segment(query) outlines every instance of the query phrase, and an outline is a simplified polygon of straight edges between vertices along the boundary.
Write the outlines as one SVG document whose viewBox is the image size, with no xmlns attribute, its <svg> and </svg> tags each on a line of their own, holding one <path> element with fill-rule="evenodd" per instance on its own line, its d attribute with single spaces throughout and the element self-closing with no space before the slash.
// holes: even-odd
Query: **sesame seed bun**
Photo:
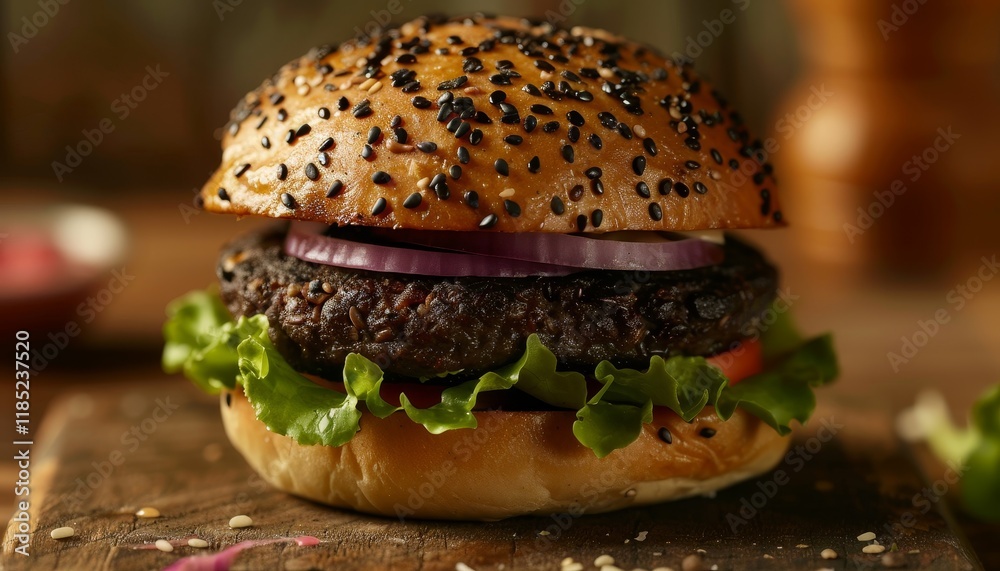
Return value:
<svg viewBox="0 0 1000 571">
<path fill-rule="evenodd" d="M 491 230 L 509 232 L 551 232 L 763 228 L 783 223 L 770 166 L 757 164 L 747 131 L 719 95 L 690 69 L 658 55 L 655 50 L 599 30 L 580 28 L 565 30 L 517 19 L 479 16 L 452 20 L 421 18 L 363 44 L 358 41 L 317 49 L 285 66 L 238 105 L 224 134 L 222 163 L 201 192 L 205 208 L 214 212 L 305 220 L 333 224 L 440 230 Z"/>
<path fill-rule="evenodd" d="M 653 424 L 645 425 L 637 441 L 601 459 L 576 441 L 572 433 L 573 411 L 507 412 L 475 412 L 479 427 L 432 435 L 399 413 L 382 420 L 365 411 L 360 430 L 350 442 L 340 447 L 299 445 L 292 438 L 271 433 L 257 417 L 241 390 L 222 395 L 221 406 L 226 433 L 248 462 L 268 483 L 289 493 L 337 507 L 393 517 L 441 519 L 493 520 L 528 514 L 599 513 L 712 492 L 769 471 L 781 460 L 789 442 L 748 412 L 739 409 L 723 423 L 709 406 L 689 424 L 668 410 L 655 406 Z"/>
</svg>

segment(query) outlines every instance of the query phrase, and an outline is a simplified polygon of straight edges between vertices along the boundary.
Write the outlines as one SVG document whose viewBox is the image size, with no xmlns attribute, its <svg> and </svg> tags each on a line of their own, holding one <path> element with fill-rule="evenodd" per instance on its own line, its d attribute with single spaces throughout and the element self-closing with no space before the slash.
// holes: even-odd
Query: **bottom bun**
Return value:
<svg viewBox="0 0 1000 571">
<path fill-rule="evenodd" d="M 789 442 L 749 413 L 739 410 L 727 421 L 721 421 L 710 407 L 688 424 L 666 408 L 655 407 L 653 424 L 645 425 L 637 441 L 600 459 L 573 437 L 574 411 L 511 412 L 497 411 L 475 412 L 479 428 L 455 430 L 434 436 L 399 413 L 382 420 L 366 412 L 360 421 L 361 429 L 348 444 L 340 447 L 300 445 L 290 438 L 269 432 L 239 389 L 222 397 L 222 416 L 228 437 L 248 462 L 268 483 L 283 491 L 333 506 L 393 517 L 476 520 L 495 520 L 521 515 L 599 513 L 712 492 L 770 470 L 781 460 Z"/>
</svg>

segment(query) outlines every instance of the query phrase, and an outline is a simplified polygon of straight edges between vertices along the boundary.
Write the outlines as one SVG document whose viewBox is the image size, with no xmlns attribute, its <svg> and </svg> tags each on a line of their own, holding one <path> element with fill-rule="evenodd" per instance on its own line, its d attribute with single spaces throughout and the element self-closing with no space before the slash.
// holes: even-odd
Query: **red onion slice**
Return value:
<svg viewBox="0 0 1000 571">
<path fill-rule="evenodd" d="M 628 271 L 666 271 L 685 270 L 714 265 L 723 262 L 725 252 L 718 244 L 692 238 L 675 241 L 649 242 L 636 242 L 601 239 L 554 233 L 517 233 L 503 234 L 476 232 L 394 230 L 379 232 L 380 236 L 403 242 L 486 256 L 568 267 Z"/>
<path fill-rule="evenodd" d="M 283 248 L 286 254 L 305 261 L 334 266 L 381 272 L 451 277 L 466 276 L 508 278 L 517 278 L 533 276 L 564 276 L 580 270 L 574 268 L 480 255 L 461 253 L 428 251 L 372 244 L 331 237 L 323 235 L 326 227 L 319 224 L 294 222 L 289 231 Z"/>
</svg>

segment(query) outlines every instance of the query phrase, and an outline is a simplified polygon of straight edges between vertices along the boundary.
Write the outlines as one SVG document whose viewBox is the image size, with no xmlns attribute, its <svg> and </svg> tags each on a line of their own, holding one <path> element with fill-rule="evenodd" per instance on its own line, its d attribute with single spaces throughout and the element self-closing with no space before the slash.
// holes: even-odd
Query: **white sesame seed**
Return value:
<svg viewBox="0 0 1000 571">
<path fill-rule="evenodd" d="M 681 566 L 683 571 L 702 571 L 704 568 L 704 559 L 703 555 L 699 553 L 687 555 L 682 561 L 682 565 Z"/>
<path fill-rule="evenodd" d="M 647 537 L 648 533 L 648 531 L 640 531 L 636 537 L 635 540 L 640 542 L 644 541 Z"/>
<path fill-rule="evenodd" d="M 387 142 L 387 146 L 390 152 L 399 154 L 404 153 L 412 152 L 416 149 L 413 145 L 402 144 L 395 140 L 390 140 Z"/>
<path fill-rule="evenodd" d="M 71 527 L 58 527 L 60 528 L 53 529 L 50 533 L 51 538 L 56 539 L 63 539 L 71 537 L 75 535 L 75 530 Z"/>
<path fill-rule="evenodd" d="M 234 529 L 238 528 L 242 528 L 249 527 L 253 525 L 252 519 L 248 516 L 240 514 L 230 519 L 229 523 L 229 527 Z"/>
<path fill-rule="evenodd" d="M 464 563 L 460 562 L 458 563 L 457 563 L 455 567 L 456 571 L 475 571 L 474 569 Z"/>
<path fill-rule="evenodd" d="M 606 80 L 610 80 L 615 78 L 615 72 L 610 68 L 603 67 L 598 70 L 600 76 Z"/>
<path fill-rule="evenodd" d="M 174 550 L 174 546 L 168 541 L 164 539 L 160 539 L 155 542 L 155 547 L 159 550 L 163 552 L 171 552 Z"/>
<path fill-rule="evenodd" d="M 830 560 L 839 558 L 837 552 L 832 549 L 828 548 L 821 551 L 820 556 L 824 559 Z"/>
<path fill-rule="evenodd" d="M 863 542 L 871 541 L 876 538 L 876 534 L 873 532 L 866 532 L 857 536 L 857 540 Z"/>
<path fill-rule="evenodd" d="M 805 544 L 798 544 L 797 543 L 796 548 L 801 549 L 805 549 L 810 547 L 809 545 Z"/>
<path fill-rule="evenodd" d="M 158 518 L 161 514 L 159 510 L 153 507 L 143 507 L 135 513 L 136 516 L 142 518 Z"/>
<path fill-rule="evenodd" d="M 507 188 L 499 193 L 499 196 L 503 198 L 509 198 L 515 195 L 516 191 L 512 188 Z"/>
<path fill-rule="evenodd" d="M 394 60 L 394 56 L 390 55 L 388 55 L 380 62 L 382 66 L 386 66 L 393 62 Z"/>
<path fill-rule="evenodd" d="M 594 561 L 594 566 L 599 568 L 605 565 L 612 565 L 615 563 L 615 559 L 611 555 L 604 554 L 597 557 Z"/>
<path fill-rule="evenodd" d="M 190 547 L 202 549 L 200 548 L 206 548 L 210 545 L 208 542 L 202 539 L 198 538 L 192 538 L 187 541 L 187 543 Z"/>
<path fill-rule="evenodd" d="M 600 571 L 625 571 L 622 569 L 614 565 L 605 565 L 600 567 Z"/>
<path fill-rule="evenodd" d="M 645 128 L 641 125 L 635 125 L 633 129 L 633 130 L 636 136 L 643 138 L 647 137 L 647 132 Z"/>
<path fill-rule="evenodd" d="M 552 534 L 547 530 L 543 530 L 539 532 L 538 531 L 538 535 L 543 536 L 548 536 Z"/>
<path fill-rule="evenodd" d="M 772 555 L 768 554 L 764 554 L 763 557 L 765 559 L 774 559 L 774 557 Z"/>
<path fill-rule="evenodd" d="M 584 571 L 584 565 L 579 562 L 574 562 L 570 564 L 561 567 L 561 571 Z"/>
<path fill-rule="evenodd" d="M 369 78 L 364 81 L 358 86 L 360 90 L 366 91 L 370 89 L 373 85 L 377 83 L 377 80 L 373 78 Z"/>
<path fill-rule="evenodd" d="M 311 87 L 307 84 L 298 87 L 297 92 L 300 96 L 302 96 L 306 95 L 311 91 Z"/>
<path fill-rule="evenodd" d="M 634 489 L 629 489 L 625 491 L 624 496 L 628 498 L 631 498 L 636 496 L 637 495 L 637 491 L 633 488 Z"/>
<path fill-rule="evenodd" d="M 562 566 L 566 566 L 571 564 L 575 562 L 575 560 L 571 557 L 566 557 L 561 561 L 560 565 Z"/>
<path fill-rule="evenodd" d="M 383 82 L 375 82 L 368 90 L 368 95 L 372 95 L 376 93 L 380 90 L 381 90 L 383 86 Z"/>
<path fill-rule="evenodd" d="M 429 186 L 431 180 L 430 177 L 426 177 L 421 179 L 417 182 L 417 187 L 421 189 L 421 190 L 425 190 L 430 187 Z"/>
<path fill-rule="evenodd" d="M 540 78 L 543 80 L 548 80 L 552 78 L 553 74 L 550 72 L 545 71 L 541 71 L 540 74 Z"/>
<path fill-rule="evenodd" d="M 293 80 L 294 85 L 299 86 L 306 84 L 307 80 L 307 78 L 303 75 L 297 75 Z"/>
<path fill-rule="evenodd" d="M 873 545 L 868 545 L 863 548 L 862 551 L 867 554 L 877 554 L 882 553 L 886 550 L 885 546 L 876 544 L 871 544 Z"/>
</svg>

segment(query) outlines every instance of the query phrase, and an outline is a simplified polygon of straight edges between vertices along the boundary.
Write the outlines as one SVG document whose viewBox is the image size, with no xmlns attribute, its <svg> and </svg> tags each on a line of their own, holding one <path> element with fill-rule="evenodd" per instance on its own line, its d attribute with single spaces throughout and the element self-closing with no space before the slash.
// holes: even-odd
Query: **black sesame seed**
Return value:
<svg viewBox="0 0 1000 571">
<path fill-rule="evenodd" d="M 684 142 L 687 147 L 693 150 L 697 151 L 701 150 L 701 145 L 697 138 L 693 137 L 688 137 Z"/>
<path fill-rule="evenodd" d="M 421 205 L 422 200 L 422 196 L 419 192 L 415 192 L 410 195 L 405 199 L 403 203 L 403 207 L 407 209 L 414 209 Z"/>
<path fill-rule="evenodd" d="M 552 109 L 547 106 L 540 104 L 533 104 L 530 108 L 531 111 L 539 115 L 552 115 L 553 113 Z"/>
<path fill-rule="evenodd" d="M 261 129 L 266 122 L 268 118 L 268 116 L 264 115 L 261 119 L 256 126 L 257 130 Z M 238 123 L 237 125 L 237 130 L 238 128 Z"/>
<path fill-rule="evenodd" d="M 315 164 L 310 162 L 306 164 L 304 171 L 306 176 L 309 180 L 316 181 L 319 177 L 319 173 L 318 169 Z"/>
<path fill-rule="evenodd" d="M 365 144 L 361 153 L 361 157 L 367 160 L 373 157 L 375 153 L 373 147 L 369 144 Z"/>
<path fill-rule="evenodd" d="M 740 168 L 740 164 L 738 160 L 734 159 L 730 159 L 729 163 L 728 163 L 731 169 L 733 170 L 737 170 Z"/>
<path fill-rule="evenodd" d="M 577 111 L 573 110 L 567 113 L 567 118 L 571 124 L 579 127 L 585 125 L 585 118 Z"/>
<path fill-rule="evenodd" d="M 390 122 L 390 128 L 395 129 L 396 129 L 401 126 L 403 121 L 401 116 L 399 115 L 395 115 Z"/>
<path fill-rule="evenodd" d="M 347 109 L 350 105 L 349 101 L 346 97 L 342 96 L 338 101 L 338 110 L 342 111 Z"/>
<path fill-rule="evenodd" d="M 523 91 L 537 97 L 542 96 L 542 92 L 534 85 L 529 83 L 522 88 L 522 92 Z"/>
<path fill-rule="evenodd" d="M 472 129 L 472 125 L 470 123 L 463 121 L 455 132 L 455 137 L 460 139 L 469 133 Z"/>
<path fill-rule="evenodd" d="M 699 434 L 700 436 L 706 438 L 712 438 L 717 433 L 716 430 L 708 427 L 700 429 Z"/>
<path fill-rule="evenodd" d="M 474 209 L 478 208 L 479 204 L 479 197 L 477 191 L 467 191 L 464 195 L 464 200 L 466 204 L 470 207 Z"/>
<path fill-rule="evenodd" d="M 445 181 L 444 181 L 432 186 L 436 196 L 441 200 L 447 200 L 450 196 L 450 189 L 448 185 Z"/>
<path fill-rule="evenodd" d="M 640 155 L 635 158 L 632 163 L 632 168 L 636 175 L 641 176 L 644 174 L 647 165 L 647 161 L 645 157 Z"/>
<path fill-rule="evenodd" d="M 422 141 L 415 145 L 417 149 L 425 153 L 432 153 L 436 151 L 438 147 L 436 143 L 429 141 Z"/>
<path fill-rule="evenodd" d="M 579 232 L 583 232 L 587 225 L 588 219 L 586 215 L 581 214 L 577 216 L 576 223 L 577 228 Z"/>
<path fill-rule="evenodd" d="M 367 99 L 365 99 L 355 105 L 351 112 L 355 118 L 363 118 L 369 116 L 373 113 L 370 106 L 370 101 Z"/>
<path fill-rule="evenodd" d="M 432 106 L 432 102 L 424 97 L 420 96 L 415 96 L 411 101 L 414 107 L 420 109 L 426 109 Z"/>
<path fill-rule="evenodd" d="M 575 202 L 580 200 L 583 196 L 585 188 L 581 185 L 576 185 L 570 189 L 568 195 L 571 201 Z"/>
<path fill-rule="evenodd" d="M 538 173 L 541 167 L 540 158 L 537 156 L 535 156 L 528 162 L 527 167 L 530 173 Z"/>
<path fill-rule="evenodd" d="M 661 427 L 657 433 L 659 438 L 664 442 L 668 444 L 672 444 L 672 437 L 671 433 L 667 427 Z"/>
<path fill-rule="evenodd" d="M 329 164 L 329 155 L 324 152 L 319 152 L 317 158 L 317 162 L 319 162 L 321 166 L 327 167 Z"/>
<path fill-rule="evenodd" d="M 600 209 L 596 209 L 591 216 L 591 222 L 595 228 L 599 228 L 603 221 L 603 211 Z"/>
<path fill-rule="evenodd" d="M 581 68 L 579 74 L 590 79 L 596 79 L 600 77 L 598 70 L 593 68 Z"/>
<path fill-rule="evenodd" d="M 571 143 L 575 143 L 579 141 L 581 134 L 580 129 L 576 126 L 570 126 L 567 132 L 567 136 Z"/>
<path fill-rule="evenodd" d="M 602 125 L 607 128 L 612 129 L 617 128 L 618 122 L 614 115 L 608 112 L 601 112 L 598 117 Z"/>
<path fill-rule="evenodd" d="M 585 175 L 590 179 L 600 179 L 603 175 L 603 170 L 599 167 L 591 167 L 585 171 Z"/>
<path fill-rule="evenodd" d="M 594 100 L 593 94 L 588 91 L 584 90 L 569 94 L 570 96 L 582 102 L 590 102 Z"/>
<path fill-rule="evenodd" d="M 280 199 L 283 205 L 289 209 L 296 209 L 296 202 L 293 196 L 288 193 L 281 193 Z"/>
<path fill-rule="evenodd" d="M 373 206 L 371 212 L 371 216 L 377 216 L 384 212 L 387 206 L 387 200 L 383 197 L 379 197 Z"/>
<path fill-rule="evenodd" d="M 718 163 L 716 164 L 722 165 L 723 163 L 723 158 L 721 154 L 717 149 L 714 148 L 710 150 L 712 158 Z"/>
<path fill-rule="evenodd" d="M 548 62 L 544 60 L 536 60 L 534 63 L 537 68 L 543 71 L 554 73 L 557 69 Z"/>
<path fill-rule="evenodd" d="M 235 168 L 234 171 L 234 175 L 238 178 L 242 176 L 250 167 L 250 163 L 245 163 Z"/>
<path fill-rule="evenodd" d="M 595 195 L 600 196 L 604 194 L 604 186 L 603 182 L 599 179 L 593 179 L 591 185 L 592 183 L 592 191 Z"/>
<path fill-rule="evenodd" d="M 420 91 L 421 85 L 419 81 L 413 81 L 403 86 L 401 90 L 404 93 L 412 93 Z"/>
<path fill-rule="evenodd" d="M 661 180 L 658 186 L 658 190 L 660 195 L 665 195 L 669 194 L 673 187 L 673 179 L 666 178 L 666 179 Z"/>
<path fill-rule="evenodd" d="M 395 59 L 395 63 L 406 64 L 411 64 L 416 62 L 417 58 L 412 54 L 407 53 L 399 56 Z"/>
<path fill-rule="evenodd" d="M 276 115 L 277 118 L 279 122 L 282 122 L 286 120 L 288 115 L 286 110 L 284 109 L 279 109 Z"/>
<path fill-rule="evenodd" d="M 454 35 L 447 37 L 447 43 L 451 45 L 459 45 L 463 43 L 463 40 L 458 36 Z"/>
<path fill-rule="evenodd" d="M 286 180 L 288 171 L 286 164 L 282 163 L 278 165 L 276 171 L 278 180 Z"/>
<path fill-rule="evenodd" d="M 437 90 L 442 91 L 456 89 L 464 85 L 468 82 L 468 77 L 464 75 L 447 81 L 443 82 L 439 84 Z"/>
<path fill-rule="evenodd" d="M 328 119 L 331 117 L 331 113 L 329 109 L 325 107 L 322 107 L 318 109 L 318 116 L 322 119 Z"/>
<path fill-rule="evenodd" d="M 504 202 L 504 207 L 506 211 L 510 216 L 515 218 L 521 216 L 521 207 L 515 202 L 511 200 L 507 199 Z"/>
<path fill-rule="evenodd" d="M 448 49 L 448 48 L 443 47 L 436 49 L 436 53 L 440 55 L 446 55 L 450 53 Z"/>
<path fill-rule="evenodd" d="M 326 197 L 331 198 L 337 195 L 343 190 L 344 184 L 340 179 L 334 181 L 328 191 Z"/>
<path fill-rule="evenodd" d="M 651 198 L 651 192 L 649 187 L 647 183 L 640 181 L 635 187 L 637 194 L 645 198 Z"/>
<path fill-rule="evenodd" d="M 538 122 L 536 116 L 530 115 L 524 119 L 524 127 L 526 132 L 531 133 L 537 126 Z"/>
<path fill-rule="evenodd" d="M 754 184 L 759 185 L 763 184 L 764 180 L 765 180 L 765 176 L 763 172 L 758 172 L 753 175 L 753 179 Z"/>
<path fill-rule="evenodd" d="M 558 196 L 554 196 L 550 202 L 550 206 L 553 213 L 557 215 L 562 215 L 565 211 L 565 206 L 562 200 Z"/>
<path fill-rule="evenodd" d="M 307 134 L 311 131 L 311 126 L 308 124 L 303 124 L 297 129 L 296 133 L 296 137 L 301 137 Z"/>
<path fill-rule="evenodd" d="M 504 138 L 505 142 L 511 145 L 517 146 L 523 143 L 523 137 L 513 134 Z"/>
<path fill-rule="evenodd" d="M 506 100 L 507 96 L 506 91 L 498 90 L 491 93 L 488 99 L 490 103 L 494 105 L 498 105 L 502 103 Z"/>
<path fill-rule="evenodd" d="M 263 136 L 261 140 L 261 144 L 263 148 L 268 149 L 271 147 L 271 143 L 269 138 L 267 136 Z"/>
<path fill-rule="evenodd" d="M 220 200 L 228 202 L 230 201 L 230 198 L 225 188 L 224 188 L 219 187 L 217 191 L 217 194 Z"/>
<path fill-rule="evenodd" d="M 483 132 L 479 129 L 475 129 L 469 137 L 469 141 L 472 145 L 476 146 L 482 141 L 484 136 Z"/>
<path fill-rule="evenodd" d="M 460 146 L 457 151 L 458 158 L 460 163 L 464 164 L 468 164 L 471 160 L 471 156 L 469 151 L 465 146 Z M 436 144 L 435 147 L 436 150 Z"/>
<path fill-rule="evenodd" d="M 498 217 L 494 214 L 489 214 L 481 220 L 479 224 L 479 228 L 483 229 L 487 229 L 491 228 L 496 225 L 498 221 Z"/>
<path fill-rule="evenodd" d="M 503 74 L 495 74 L 489 77 L 489 81 L 495 85 L 502 86 L 507 86 L 512 85 L 511 79 L 509 75 Z"/>
<path fill-rule="evenodd" d="M 329 137 L 323 141 L 318 148 L 319 152 L 323 152 L 328 150 L 334 146 L 335 142 L 332 137 Z"/>
<path fill-rule="evenodd" d="M 441 184 L 446 182 L 446 176 L 442 173 L 437 173 L 431 180 L 429 184 L 430 187 L 433 188 Z"/>
<path fill-rule="evenodd" d="M 397 142 L 401 144 L 407 144 L 408 140 L 408 133 L 405 129 L 401 128 L 395 128 L 394 131 L 394 135 Z"/>
<path fill-rule="evenodd" d="M 773 218 L 775 222 L 780 223 L 783 221 L 783 215 L 781 211 L 775 211 L 773 215 Z"/>
<path fill-rule="evenodd" d="M 574 148 L 570 145 L 564 145 L 562 148 L 561 153 L 564 159 L 569 163 L 575 163 L 575 153 Z"/>
<path fill-rule="evenodd" d="M 690 193 L 690 188 L 684 183 L 679 181 L 674 184 L 674 189 L 680 197 L 684 198 L 688 197 Z"/>
<path fill-rule="evenodd" d="M 465 59 L 463 63 L 463 71 L 467 73 L 474 73 L 485 69 L 481 60 L 475 57 L 470 57 Z"/>
<path fill-rule="evenodd" d="M 619 123 L 617 127 L 619 134 L 627 140 L 633 139 L 633 135 L 632 131 L 627 124 L 623 123 Z"/>
<path fill-rule="evenodd" d="M 652 156 L 657 156 L 658 152 L 657 146 L 655 142 L 652 138 L 646 138 L 643 142 L 644 147 L 648 154 Z"/>
<path fill-rule="evenodd" d="M 448 131 L 453 133 L 456 132 L 463 122 L 460 117 L 454 117 L 447 123 L 446 128 Z"/>
<path fill-rule="evenodd" d="M 695 170 L 700 169 L 701 165 L 701 164 L 696 161 L 690 160 L 689 160 L 685 162 L 685 167 L 690 170 Z"/>
<path fill-rule="evenodd" d="M 552 133 L 557 131 L 560 127 L 560 123 L 556 121 L 552 121 L 545 124 L 542 128 L 544 133 Z"/>
<path fill-rule="evenodd" d="M 272 105 L 278 105 L 283 102 L 285 98 L 283 94 L 279 93 L 272 93 L 269 99 Z"/>
<path fill-rule="evenodd" d="M 694 183 L 693 187 L 696 192 L 700 194 L 705 194 L 709 191 L 706 185 L 699 181 Z"/>
<path fill-rule="evenodd" d="M 494 166 L 496 172 L 503 176 L 507 177 L 510 174 L 508 162 L 501 158 L 495 161 Z"/>
<path fill-rule="evenodd" d="M 603 148 L 603 142 L 600 136 L 596 134 L 592 134 L 588 139 L 590 143 L 595 149 L 600 150 Z"/>
<path fill-rule="evenodd" d="M 470 46 L 462 49 L 461 54 L 466 57 L 474 55 L 479 53 L 480 49 L 474 46 Z"/>
<path fill-rule="evenodd" d="M 382 132 L 381 128 L 377 126 L 373 126 L 368 132 L 367 141 L 368 144 L 374 144 L 381 138 Z"/>
<path fill-rule="evenodd" d="M 373 183 L 380 185 L 384 185 L 389 183 L 392 179 L 389 174 L 383 171 L 378 171 L 372 175 L 372 179 Z"/>
<path fill-rule="evenodd" d="M 286 143 L 292 144 L 295 140 L 295 131 L 293 130 L 289 130 L 286 134 L 285 139 Z"/>
</svg>

